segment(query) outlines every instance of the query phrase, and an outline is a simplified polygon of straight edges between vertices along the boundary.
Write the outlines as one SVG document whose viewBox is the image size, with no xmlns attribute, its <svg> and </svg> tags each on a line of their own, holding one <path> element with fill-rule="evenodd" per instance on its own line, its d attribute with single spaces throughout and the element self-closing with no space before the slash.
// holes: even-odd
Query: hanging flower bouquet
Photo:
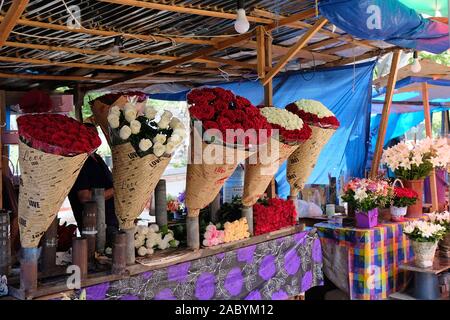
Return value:
<svg viewBox="0 0 450 320">
<path fill-rule="evenodd" d="M 383 180 L 375 180 L 354 178 L 344 188 L 344 193 L 341 197 L 344 201 L 353 206 L 356 210 L 357 227 L 370 228 L 377 225 L 378 212 L 378 208 L 384 208 L 390 201 L 391 188 L 387 182 Z"/>
<path fill-rule="evenodd" d="M 120 108 L 124 108 L 127 103 L 131 103 L 139 112 L 143 112 L 143 109 L 146 104 L 147 99 L 146 94 L 141 92 L 135 91 L 131 91 L 129 92 L 124 92 L 112 93 L 101 96 L 92 101 L 91 102 L 91 109 L 96 120 L 96 121 L 101 128 L 109 143 L 110 142 L 109 135 L 109 131 L 107 118 L 112 107 L 116 106 Z"/>
<path fill-rule="evenodd" d="M 254 205 L 254 231 L 255 235 L 259 235 L 282 229 L 297 224 L 297 214 L 293 200 L 285 200 L 277 198 L 271 198 L 262 200 Z"/>
<path fill-rule="evenodd" d="M 22 116 L 17 119 L 20 140 L 19 145 L 19 162 L 22 173 L 19 196 L 19 223 L 22 247 L 27 248 L 37 247 L 42 236 L 51 224 L 73 185 L 82 166 L 90 153 L 100 146 L 101 141 L 95 130 L 90 129 L 73 119 L 59 114 L 35 114 Z"/>
<path fill-rule="evenodd" d="M 298 147 L 302 143 L 311 137 L 311 128 L 296 115 L 286 110 L 273 107 L 264 107 L 259 110 L 270 125 L 273 133 L 277 131 L 279 134 L 269 139 L 268 143 L 260 147 L 256 156 L 256 163 L 249 162 L 246 166 L 245 173 L 244 192 L 242 201 L 244 206 L 249 207 L 255 204 L 258 199 L 263 195 L 273 176 L 278 170 L 280 166 Z"/>
<path fill-rule="evenodd" d="M 113 177 L 115 193 L 115 208 L 121 229 L 131 229 L 134 225 L 134 221 L 142 212 L 151 194 L 168 164 L 172 153 L 183 141 L 186 137 L 186 130 L 180 120 L 172 116 L 171 112 L 165 111 L 158 119 L 158 113 L 152 106 L 146 106 L 143 113 L 139 112 L 138 106 L 128 102 L 123 110 L 117 106 L 111 107 L 107 120 L 109 124 L 113 158 Z"/>
<path fill-rule="evenodd" d="M 188 95 L 189 110 L 193 123 L 192 137 L 190 146 L 191 150 L 191 159 L 187 169 L 186 203 L 189 217 L 198 217 L 200 210 L 212 202 L 224 184 L 225 180 L 229 178 L 236 168 L 238 164 L 242 162 L 254 152 L 247 149 L 253 145 L 266 142 L 271 133 L 271 127 L 259 110 L 246 99 L 235 95 L 230 91 L 219 88 L 203 88 L 192 90 Z M 207 130 L 203 138 L 199 129 Z"/>
<path fill-rule="evenodd" d="M 312 131 L 311 138 L 300 146 L 288 159 L 287 178 L 291 186 L 291 196 L 297 196 L 298 192 L 303 188 L 314 168 L 321 152 L 323 148 L 328 142 L 334 133 L 340 125 L 339 121 L 331 111 L 318 101 L 302 99 L 294 103 L 289 104 L 286 109 L 300 117 L 306 123 L 311 126 Z"/>
</svg>

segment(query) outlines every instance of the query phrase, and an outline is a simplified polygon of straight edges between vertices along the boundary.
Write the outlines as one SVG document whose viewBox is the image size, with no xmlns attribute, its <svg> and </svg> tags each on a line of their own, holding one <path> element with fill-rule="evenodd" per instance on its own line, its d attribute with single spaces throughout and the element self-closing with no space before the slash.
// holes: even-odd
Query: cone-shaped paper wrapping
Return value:
<svg viewBox="0 0 450 320">
<path fill-rule="evenodd" d="M 311 138 L 299 146 L 288 159 L 287 172 L 287 179 L 291 187 L 291 196 L 295 196 L 302 190 L 314 168 L 321 152 L 324 147 L 335 132 L 336 130 L 323 128 L 311 125 L 312 133 Z"/>
<path fill-rule="evenodd" d="M 71 157 L 49 154 L 30 147 L 19 141 L 19 162 L 22 173 L 21 178 L 19 197 L 19 222 L 21 243 L 22 247 L 27 248 L 37 247 L 41 238 L 55 218 L 70 190 L 75 182 L 80 170 L 88 156 L 86 153 Z"/>
<path fill-rule="evenodd" d="M 107 117 L 108 117 L 110 108 L 114 106 L 124 107 L 128 100 L 125 96 L 121 96 L 113 105 L 109 105 L 105 104 L 98 99 L 94 100 L 93 105 L 92 103 L 91 109 L 97 123 L 101 128 L 109 144 L 110 142 L 109 131 L 109 127 Z"/>
<path fill-rule="evenodd" d="M 257 164 L 252 164 L 251 160 L 246 165 L 245 171 L 244 190 L 242 202 L 244 206 L 248 207 L 253 206 L 262 195 L 263 195 L 274 175 L 278 170 L 281 165 L 298 147 L 298 145 L 288 145 L 280 142 L 272 138 L 268 142 L 268 143 L 259 147 L 258 152 Z"/>
<path fill-rule="evenodd" d="M 188 216 L 195 217 L 199 215 L 200 211 L 213 201 L 219 192 L 225 182 L 233 173 L 238 165 L 255 152 L 242 149 L 216 144 L 207 144 L 202 142 L 201 147 L 196 146 L 196 141 L 202 141 L 200 137 L 193 142 L 191 133 L 191 141 L 190 148 L 191 160 L 187 167 L 186 198 L 186 206 L 188 210 Z"/>
<path fill-rule="evenodd" d="M 112 171 L 113 177 L 115 209 L 119 222 L 120 229 L 129 229 L 134 227 L 134 221 L 142 212 L 151 194 L 155 188 L 163 173 L 170 161 L 170 157 L 157 157 L 153 154 L 147 155 L 141 158 L 129 142 L 124 144 L 116 145 L 112 147 L 113 163 L 113 169 Z"/>
</svg>

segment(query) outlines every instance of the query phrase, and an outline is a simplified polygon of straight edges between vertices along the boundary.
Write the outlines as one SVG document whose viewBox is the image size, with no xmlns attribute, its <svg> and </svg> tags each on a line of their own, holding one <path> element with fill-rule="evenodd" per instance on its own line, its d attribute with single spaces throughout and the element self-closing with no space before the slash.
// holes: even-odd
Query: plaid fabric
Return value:
<svg viewBox="0 0 450 320">
<path fill-rule="evenodd" d="M 399 265 L 410 261 L 413 257 L 413 253 L 407 238 L 403 233 L 403 227 L 405 223 L 384 223 L 372 229 L 365 229 L 343 228 L 326 223 L 321 223 L 314 225 L 318 230 L 321 241 L 323 247 L 331 245 L 345 246 L 348 250 L 348 268 L 349 272 L 348 277 L 351 299 L 372 300 L 386 299 L 390 294 L 403 289 L 407 283 L 407 278 L 408 274 L 398 269 Z"/>
</svg>

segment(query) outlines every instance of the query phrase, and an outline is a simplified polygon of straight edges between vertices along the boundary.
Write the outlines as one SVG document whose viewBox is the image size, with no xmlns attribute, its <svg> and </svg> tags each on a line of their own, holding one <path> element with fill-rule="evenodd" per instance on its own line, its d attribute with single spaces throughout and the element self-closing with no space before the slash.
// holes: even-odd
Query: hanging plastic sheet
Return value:
<svg viewBox="0 0 450 320">
<path fill-rule="evenodd" d="M 434 53 L 441 53 L 445 51 L 449 48 L 449 28 L 446 24 L 424 18 L 414 10 L 408 7 L 397 0 L 322 0 L 319 4 L 320 13 L 324 16 L 332 23 L 349 34 L 359 38 L 373 40 L 382 40 L 401 47 L 427 51 Z"/>
</svg>

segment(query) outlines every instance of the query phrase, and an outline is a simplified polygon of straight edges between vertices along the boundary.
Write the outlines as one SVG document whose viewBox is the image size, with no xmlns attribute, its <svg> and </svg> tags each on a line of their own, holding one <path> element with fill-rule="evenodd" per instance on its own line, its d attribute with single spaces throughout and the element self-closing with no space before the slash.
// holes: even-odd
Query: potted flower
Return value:
<svg viewBox="0 0 450 320">
<path fill-rule="evenodd" d="M 421 268 L 427 268 L 432 266 L 438 242 L 438 241 L 442 239 L 445 233 L 446 228 L 436 223 L 420 220 L 415 220 L 407 223 L 403 231 L 411 241 L 411 242 L 415 257 L 415 264 Z"/>
<path fill-rule="evenodd" d="M 439 242 L 439 252 L 441 256 L 448 258 L 450 258 L 450 213 L 447 211 L 440 213 L 432 213 L 428 214 L 429 217 L 431 222 L 439 225 L 445 228 L 445 235 L 443 239 Z"/>
<path fill-rule="evenodd" d="M 342 197 L 343 200 L 355 208 L 356 226 L 360 228 L 371 228 L 377 226 L 378 212 L 378 208 L 383 207 L 390 201 L 389 191 L 390 187 L 386 181 L 355 178 L 346 185 Z"/>
<path fill-rule="evenodd" d="M 396 174 L 397 178 L 401 179 L 406 187 L 412 189 L 418 193 L 418 200 L 415 205 L 409 206 L 407 216 L 413 218 L 418 218 L 422 216 L 423 212 L 423 201 L 422 203 L 424 179 L 432 172 L 433 168 L 445 167 L 449 161 L 450 157 L 450 147 L 445 139 L 440 139 L 434 140 L 429 138 L 416 142 L 411 141 L 403 142 L 385 150 L 383 154 L 382 163 L 385 163 Z"/>
<path fill-rule="evenodd" d="M 407 212 L 408 207 L 416 203 L 418 198 L 418 194 L 413 190 L 408 188 L 404 188 L 402 183 L 402 187 L 394 186 L 392 192 L 392 198 L 390 210 L 392 218 L 392 220 L 396 222 L 403 221 L 405 216 Z M 395 181 L 400 181 L 399 179 Z"/>
</svg>

